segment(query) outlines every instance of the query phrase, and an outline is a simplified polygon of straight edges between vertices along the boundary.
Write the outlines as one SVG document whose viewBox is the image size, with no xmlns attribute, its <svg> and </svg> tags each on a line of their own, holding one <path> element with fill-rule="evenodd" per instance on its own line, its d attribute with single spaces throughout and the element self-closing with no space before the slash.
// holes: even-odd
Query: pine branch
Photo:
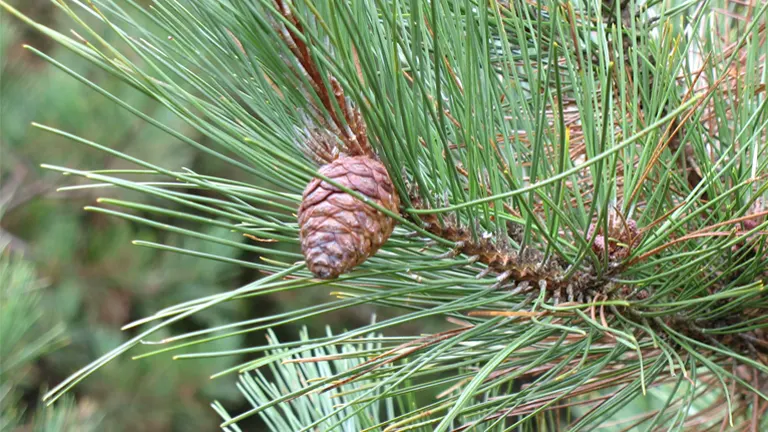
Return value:
<svg viewBox="0 0 768 432">
<path fill-rule="evenodd" d="M 142 343 L 152 347 L 142 358 L 297 322 L 326 313 L 373 304 L 399 311 L 391 318 L 337 334 L 235 350 L 177 354 L 178 359 L 265 354 L 215 375 L 252 372 L 316 350 L 302 365 L 336 360 L 326 350 L 354 342 L 376 345 L 346 355 L 357 360 L 343 369 L 325 371 L 310 387 L 335 391 L 340 383 L 348 389 L 344 406 L 331 407 L 300 427 L 341 427 L 346 421 L 380 403 L 432 392 L 441 395 L 434 403 L 400 405 L 368 427 L 381 430 L 531 427 L 537 421 L 553 429 L 567 425 L 576 430 L 616 423 L 633 400 L 665 390 L 664 403 L 632 420 L 646 428 L 760 426 L 768 397 L 756 380 L 768 372 L 765 355 L 766 205 L 768 159 L 763 145 L 768 112 L 764 94 L 766 5 L 750 9 L 749 19 L 720 18 L 719 5 L 686 1 L 611 8 L 617 24 L 627 10 L 648 24 L 641 28 L 634 18 L 618 29 L 590 4 L 494 2 L 482 6 L 452 2 L 333 2 L 293 1 L 157 2 L 155 10 L 104 0 L 93 4 L 61 3 L 83 34 L 71 38 L 30 22 L 66 47 L 171 109 L 216 147 L 211 149 L 164 126 L 54 59 L 38 55 L 145 120 L 202 151 L 252 175 L 255 185 L 147 163 L 103 145 L 47 127 L 43 129 L 140 165 L 130 172 L 47 167 L 91 182 L 149 194 L 179 209 L 109 199 L 87 209 L 264 256 L 257 262 L 143 241 L 138 245 L 256 268 L 264 277 L 239 289 L 169 307 L 129 326 L 153 325 L 51 391 L 51 401 L 108 361 Z M 353 270 L 331 281 L 317 281 L 299 261 L 296 211 L 302 203 L 300 193 L 314 176 L 400 223 L 382 249 Z M 153 332 L 221 303 L 277 292 L 314 290 L 332 288 L 333 300 L 282 313 L 152 340 Z M 382 161 L 403 204 L 398 213 L 317 172 L 317 167 L 358 151 Z M 455 327 L 427 336 L 368 337 L 437 316 Z M 225 421 L 225 429 L 241 420 L 299 400 L 309 387 L 296 387 Z M 256 240 L 242 244 L 167 223 L 170 218 L 229 229 Z M 123 42 L 110 44 L 80 17 L 85 14 L 103 21 Z M 716 394 L 715 403 L 695 413 L 690 406 L 704 394 Z M 687 168 L 695 161 L 699 178 L 692 182 Z M 574 415 L 570 422 L 557 417 L 566 410 Z M 718 31 L 701 31 L 714 21 Z"/>
</svg>

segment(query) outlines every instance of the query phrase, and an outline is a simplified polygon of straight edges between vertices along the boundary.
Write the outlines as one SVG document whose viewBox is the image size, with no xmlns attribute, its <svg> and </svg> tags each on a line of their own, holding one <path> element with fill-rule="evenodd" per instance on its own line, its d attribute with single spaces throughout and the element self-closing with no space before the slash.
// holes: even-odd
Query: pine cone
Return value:
<svg viewBox="0 0 768 432">
<path fill-rule="evenodd" d="M 395 221 L 372 207 L 334 186 L 318 178 L 313 178 L 303 192 L 303 199 L 298 212 L 298 218 L 302 251 L 311 272 L 319 278 L 328 279 L 334 278 L 360 264 L 373 254 L 387 241 L 394 229 Z M 379 161 L 366 156 L 342 157 L 320 168 L 319 173 L 350 189 L 362 194 L 381 206 L 394 212 L 398 212 L 399 200 L 386 169 Z"/>
</svg>

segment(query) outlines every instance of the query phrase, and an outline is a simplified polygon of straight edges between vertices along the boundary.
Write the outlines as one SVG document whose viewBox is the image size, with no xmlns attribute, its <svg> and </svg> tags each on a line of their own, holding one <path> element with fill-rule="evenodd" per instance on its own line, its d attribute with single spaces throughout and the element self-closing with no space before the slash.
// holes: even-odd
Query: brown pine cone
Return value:
<svg viewBox="0 0 768 432">
<path fill-rule="evenodd" d="M 394 220 L 336 187 L 318 178 L 313 178 L 305 189 L 298 213 L 301 247 L 310 271 L 319 278 L 328 279 L 334 278 L 360 264 L 373 254 L 388 240 L 395 226 Z M 343 156 L 320 168 L 319 173 L 350 189 L 363 195 L 390 211 L 398 212 L 399 200 L 389 175 L 381 162 L 366 156 Z"/>
</svg>

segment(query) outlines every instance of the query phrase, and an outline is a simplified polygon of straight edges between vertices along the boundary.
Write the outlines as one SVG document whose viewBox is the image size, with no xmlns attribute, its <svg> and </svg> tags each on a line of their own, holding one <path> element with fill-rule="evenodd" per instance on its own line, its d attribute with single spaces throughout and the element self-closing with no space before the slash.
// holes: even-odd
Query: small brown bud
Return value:
<svg viewBox="0 0 768 432">
<path fill-rule="evenodd" d="M 607 232 L 603 232 L 603 227 L 599 226 L 591 225 L 587 235 L 592 236 L 597 231 L 591 249 L 598 255 L 602 255 L 607 251 L 610 258 L 618 260 L 626 258 L 629 254 L 632 247 L 639 243 L 641 235 L 636 222 L 631 219 L 625 219 L 619 216 L 617 212 L 611 210 L 608 216 L 608 228 Z"/>
</svg>

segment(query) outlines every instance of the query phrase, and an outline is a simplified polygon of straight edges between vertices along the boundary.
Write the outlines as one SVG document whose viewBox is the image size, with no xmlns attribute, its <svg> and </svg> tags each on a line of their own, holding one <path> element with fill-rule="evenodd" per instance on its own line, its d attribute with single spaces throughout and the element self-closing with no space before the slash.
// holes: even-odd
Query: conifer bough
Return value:
<svg viewBox="0 0 768 432">
<path fill-rule="evenodd" d="M 45 129 L 141 165 L 143 173 L 166 176 L 168 183 L 137 181 L 121 171 L 55 170 L 166 199 L 174 209 L 109 199 L 100 203 L 132 211 L 88 208 L 264 256 L 256 262 L 148 242 L 141 245 L 239 264 L 262 271 L 264 276 L 237 289 L 170 307 L 132 325 L 162 320 L 55 387 L 48 396 L 53 401 L 98 368 L 174 322 L 226 301 L 281 291 L 323 289 L 313 278 L 346 275 L 333 283 L 335 299 L 274 315 L 168 337 L 147 357 L 366 304 L 395 308 L 397 315 L 337 334 L 234 350 L 178 354 L 177 359 L 247 354 L 245 361 L 215 375 L 242 372 L 241 387 L 253 408 L 231 418 L 220 408 L 227 430 L 256 413 L 282 425 L 289 404 L 315 413 L 317 389 L 333 397 L 321 415 L 276 430 L 589 430 L 612 423 L 622 430 L 711 430 L 726 429 L 762 431 L 768 429 L 768 300 L 764 287 L 768 274 L 768 192 L 766 26 L 768 3 L 682 0 L 634 2 L 543 1 L 343 1 L 283 0 L 155 1 L 151 10 L 131 1 L 56 2 L 83 27 L 71 37 L 32 23 L 73 51 L 149 95 L 205 135 L 205 146 L 151 118 L 69 68 L 49 60 L 91 87 L 174 136 L 248 173 L 247 181 L 214 177 L 156 165 L 52 128 Z M 166 216 L 224 227 L 260 242 L 239 243 L 171 225 Z M 422 336 L 378 336 L 409 322 L 443 316 L 453 328 Z M 301 382 L 272 386 L 258 370 L 266 367 L 285 368 L 274 377 L 295 377 L 288 359 L 304 366 Z M 629 415 L 619 410 L 656 392 L 663 396 L 655 408 Z M 114 43 L 81 16 L 96 16 L 109 23 Z M 438 393 L 437 401 L 418 404 L 414 395 Z M 268 246 L 298 242 L 304 255 L 295 250 Z M 340 366 L 312 371 L 329 358 Z"/>
</svg>

